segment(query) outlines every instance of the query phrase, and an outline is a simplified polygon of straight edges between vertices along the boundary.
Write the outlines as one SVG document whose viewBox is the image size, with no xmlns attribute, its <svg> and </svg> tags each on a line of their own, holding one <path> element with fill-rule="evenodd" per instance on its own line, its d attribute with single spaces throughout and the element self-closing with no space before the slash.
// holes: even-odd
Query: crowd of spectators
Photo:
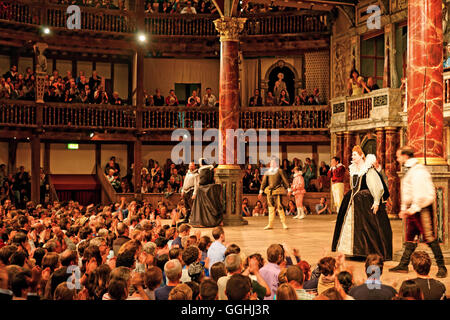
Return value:
<svg viewBox="0 0 450 320">
<path fill-rule="evenodd" d="M 100 77 L 94 69 L 90 77 L 86 76 L 84 71 L 80 71 L 78 76 L 74 77 L 71 71 L 67 71 L 65 76 L 59 74 L 59 70 L 54 70 L 51 75 L 46 75 L 45 82 L 44 102 L 51 102 L 75 103 L 96 104 L 102 104 L 123 105 L 127 103 L 119 97 L 118 91 L 108 94 L 105 90 L 104 80 Z M 13 65 L 0 79 L 0 98 L 16 100 L 35 100 L 36 75 L 30 67 L 26 68 L 25 74 L 22 74 L 17 71 L 17 66 Z"/>
<path fill-rule="evenodd" d="M 344 255 L 323 256 L 314 267 L 300 256 L 300 251 L 285 244 L 273 244 L 247 255 L 241 249 L 239 244 L 227 242 L 224 229 L 219 226 L 210 231 L 192 231 L 190 225 L 184 224 L 174 227 L 166 223 L 149 208 L 147 203 L 133 201 L 127 204 L 124 199 L 119 203 L 103 206 L 91 204 L 85 207 L 73 201 L 48 203 L 42 206 L 29 206 L 24 210 L 17 209 L 12 203 L 6 202 L 0 206 L 0 300 L 15 300 L 369 300 L 436 300 L 445 298 L 446 286 L 429 275 L 431 260 L 426 252 L 420 251 L 414 253 L 411 260 L 417 276 L 403 282 L 398 290 L 381 282 L 380 277 L 383 271 L 383 259 L 375 254 L 368 255 L 364 267 L 368 277 L 362 280 L 355 275 L 355 267 L 347 265 Z"/>
<path fill-rule="evenodd" d="M 5 203 L 13 205 L 17 208 L 24 209 L 31 196 L 31 175 L 26 171 L 24 166 L 20 166 L 16 173 L 8 173 L 7 168 L 5 164 L 0 164 L 0 203 L 3 204 Z M 40 188 L 41 202 L 44 201 L 49 192 L 49 185 L 47 176 L 41 167 L 40 178 Z"/>
<path fill-rule="evenodd" d="M 268 91 L 265 97 L 261 96 L 260 90 L 255 88 L 254 94 L 249 100 L 249 106 L 287 106 L 294 105 L 292 106 L 311 105 L 322 105 L 323 102 L 320 96 L 318 88 L 314 88 L 312 93 L 308 95 L 308 93 L 306 89 L 301 90 L 300 96 L 295 96 L 293 100 L 289 97 L 288 91 L 283 89 L 278 97 L 274 96 L 273 91 Z"/>
<path fill-rule="evenodd" d="M 123 11 L 127 10 L 125 6 L 125 0 L 51 0 L 50 2 L 57 4 L 66 5 L 74 5 L 103 9 L 114 9 L 123 10 Z"/>
<path fill-rule="evenodd" d="M 141 170 L 141 186 L 140 193 L 163 193 L 167 198 L 174 193 L 179 193 L 183 185 L 184 179 L 189 167 L 183 164 L 175 164 L 168 158 L 162 167 L 157 160 L 150 159 L 147 166 L 144 166 Z M 297 166 L 303 174 L 307 192 L 325 192 L 330 190 L 330 182 L 327 176 L 329 166 L 322 161 L 318 171 L 313 159 L 306 158 L 305 162 L 295 157 L 292 162 L 287 159 L 283 160 L 281 168 L 284 170 L 291 184 L 294 176 L 293 168 Z M 133 171 L 131 167 L 126 174 L 121 174 L 119 165 L 116 161 L 115 157 L 112 157 L 105 167 L 104 172 L 108 180 L 118 193 L 130 193 L 134 192 L 133 181 Z M 258 194 L 260 189 L 265 168 L 264 163 L 260 162 L 256 165 L 248 164 L 243 167 L 244 172 L 243 177 L 243 190 L 244 194 Z M 249 203 L 248 199 L 244 197 L 242 207 L 242 216 L 264 216 L 268 214 L 268 210 L 266 201 L 257 201 L 252 207 Z M 313 214 L 330 214 L 331 212 L 325 198 L 321 198 L 319 202 L 312 207 L 304 206 L 305 213 Z M 290 201 L 288 206 L 285 209 L 287 215 L 296 215 L 296 206 L 294 201 Z M 170 212 L 166 208 L 163 212 Z M 169 213 L 167 217 L 173 217 Z"/>
<path fill-rule="evenodd" d="M 144 101 L 146 106 L 179 106 L 180 103 L 173 89 L 169 90 L 169 94 L 165 97 L 161 94 L 161 91 L 157 88 L 153 95 L 144 90 Z M 213 94 L 212 89 L 208 87 L 205 93 L 201 98 L 199 95 L 199 90 L 193 90 L 191 95 L 186 100 L 186 107 L 218 107 L 219 103 L 217 97 Z"/>
</svg>

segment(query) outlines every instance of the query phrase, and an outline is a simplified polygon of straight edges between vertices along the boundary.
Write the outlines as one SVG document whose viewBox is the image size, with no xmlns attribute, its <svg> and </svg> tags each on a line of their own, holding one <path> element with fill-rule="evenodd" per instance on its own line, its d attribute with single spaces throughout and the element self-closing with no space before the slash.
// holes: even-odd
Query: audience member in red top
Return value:
<svg viewBox="0 0 450 320">
<path fill-rule="evenodd" d="M 332 182 L 332 188 L 331 186 L 334 202 L 335 208 L 338 213 L 344 194 L 344 185 L 345 167 L 340 162 L 340 158 L 335 156 L 331 161 L 331 167 L 328 173 L 328 178 L 330 178 Z"/>
</svg>

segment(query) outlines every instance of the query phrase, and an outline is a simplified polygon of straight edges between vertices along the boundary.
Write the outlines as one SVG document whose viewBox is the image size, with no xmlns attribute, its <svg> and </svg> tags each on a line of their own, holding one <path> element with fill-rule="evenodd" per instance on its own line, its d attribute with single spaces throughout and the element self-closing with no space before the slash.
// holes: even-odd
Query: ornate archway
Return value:
<svg viewBox="0 0 450 320">
<path fill-rule="evenodd" d="M 271 87 L 273 87 L 274 80 L 273 75 L 279 72 L 288 74 L 292 76 L 292 88 L 289 93 L 291 104 L 293 101 L 295 96 L 298 95 L 298 89 L 303 87 L 303 79 L 299 75 L 295 67 L 291 64 L 285 61 L 280 59 L 268 68 L 263 79 L 261 84 L 261 88 L 265 95 Z M 288 89 L 289 92 L 289 86 Z"/>
</svg>

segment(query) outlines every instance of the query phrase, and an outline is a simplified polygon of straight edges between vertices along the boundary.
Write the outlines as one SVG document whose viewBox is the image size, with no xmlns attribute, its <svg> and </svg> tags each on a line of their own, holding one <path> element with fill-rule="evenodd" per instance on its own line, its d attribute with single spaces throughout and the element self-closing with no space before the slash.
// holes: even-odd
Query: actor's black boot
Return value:
<svg viewBox="0 0 450 320">
<path fill-rule="evenodd" d="M 441 278 L 445 278 L 447 275 L 447 270 L 445 266 L 444 258 L 438 241 L 437 239 L 427 244 L 431 249 L 434 255 L 436 262 L 438 266 L 438 271 L 436 275 L 436 277 Z"/>
<path fill-rule="evenodd" d="M 401 258 L 399 265 L 388 270 L 391 272 L 408 273 L 409 270 L 408 267 L 412 253 L 414 252 L 417 246 L 417 243 L 410 242 L 406 242 L 405 245 L 405 249 Z"/>
</svg>

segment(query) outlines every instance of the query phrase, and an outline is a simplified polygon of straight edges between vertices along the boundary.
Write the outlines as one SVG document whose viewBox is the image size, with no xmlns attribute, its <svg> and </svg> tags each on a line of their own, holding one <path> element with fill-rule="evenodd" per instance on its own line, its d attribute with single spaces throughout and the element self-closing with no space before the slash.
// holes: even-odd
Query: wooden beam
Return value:
<svg viewBox="0 0 450 320">
<path fill-rule="evenodd" d="M 14 174 L 16 170 L 16 166 L 17 146 L 17 141 L 16 139 L 12 139 L 8 141 L 8 162 L 7 169 L 9 174 Z"/>
<path fill-rule="evenodd" d="M 134 193 L 141 193 L 141 171 L 143 166 L 142 161 L 142 143 L 141 139 L 138 138 L 134 143 L 134 168 L 133 166 L 134 174 L 134 179 L 133 183 L 134 189 Z"/>
<path fill-rule="evenodd" d="M 50 159 L 51 145 L 49 142 L 45 142 L 44 147 L 44 162 L 43 167 L 45 175 L 46 174 L 50 174 Z"/>
<path fill-rule="evenodd" d="M 98 168 L 98 167 L 102 168 L 101 157 L 101 147 L 102 147 L 101 143 L 96 143 L 95 146 L 95 167 Z M 98 172 L 97 174 L 99 174 Z"/>
<path fill-rule="evenodd" d="M 40 138 L 36 135 L 31 136 L 31 200 L 34 204 L 38 204 L 40 201 Z"/>
</svg>

